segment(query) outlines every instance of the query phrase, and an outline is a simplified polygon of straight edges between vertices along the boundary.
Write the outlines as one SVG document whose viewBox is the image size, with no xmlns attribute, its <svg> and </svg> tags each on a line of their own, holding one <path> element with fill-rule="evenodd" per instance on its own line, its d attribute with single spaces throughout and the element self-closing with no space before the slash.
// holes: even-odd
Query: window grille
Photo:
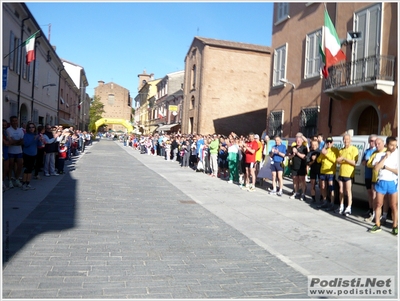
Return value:
<svg viewBox="0 0 400 301">
<path fill-rule="evenodd" d="M 300 117 L 299 127 L 304 136 L 309 137 L 310 137 L 317 134 L 318 116 L 319 111 L 319 107 L 315 107 L 311 108 L 305 108 L 301 110 Z"/>
<path fill-rule="evenodd" d="M 283 111 L 279 111 L 275 112 L 271 112 L 268 119 L 268 135 L 271 137 L 277 136 L 281 136 L 282 135 L 283 123 Z"/>
</svg>

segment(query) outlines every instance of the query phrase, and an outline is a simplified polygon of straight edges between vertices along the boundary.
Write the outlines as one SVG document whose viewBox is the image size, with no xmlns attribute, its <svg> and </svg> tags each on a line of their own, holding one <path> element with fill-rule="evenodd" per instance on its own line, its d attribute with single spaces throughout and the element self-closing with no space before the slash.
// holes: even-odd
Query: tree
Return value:
<svg viewBox="0 0 400 301">
<path fill-rule="evenodd" d="M 95 95 L 91 103 L 89 111 L 90 122 L 89 125 L 89 130 L 92 132 L 96 132 L 96 128 L 95 123 L 96 121 L 102 118 L 102 114 L 105 112 L 104 109 L 104 104 L 100 101 L 101 99 L 100 97 L 96 96 Z"/>
</svg>

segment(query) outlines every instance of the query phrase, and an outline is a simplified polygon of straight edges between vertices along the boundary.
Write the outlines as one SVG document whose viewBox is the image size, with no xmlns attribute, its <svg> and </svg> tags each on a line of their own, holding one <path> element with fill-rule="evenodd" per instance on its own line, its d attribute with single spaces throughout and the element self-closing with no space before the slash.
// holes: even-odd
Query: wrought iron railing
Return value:
<svg viewBox="0 0 400 301">
<path fill-rule="evenodd" d="M 382 56 L 371 56 L 354 61 L 341 64 L 336 64 L 328 69 L 329 75 L 325 82 L 325 90 L 329 89 L 333 89 L 341 87 L 355 85 L 366 82 L 377 80 L 394 81 L 395 73 L 395 56 Z"/>
</svg>

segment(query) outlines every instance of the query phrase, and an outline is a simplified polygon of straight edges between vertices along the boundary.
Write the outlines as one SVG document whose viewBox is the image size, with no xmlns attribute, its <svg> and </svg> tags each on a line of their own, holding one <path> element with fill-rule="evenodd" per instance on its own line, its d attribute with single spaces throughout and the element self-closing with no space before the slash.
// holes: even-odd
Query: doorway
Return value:
<svg viewBox="0 0 400 301">
<path fill-rule="evenodd" d="M 379 120 L 378 114 L 374 107 L 370 106 L 369 106 L 363 110 L 360 115 L 358 121 L 358 125 L 357 134 L 359 135 L 363 135 L 378 134 Z"/>
</svg>

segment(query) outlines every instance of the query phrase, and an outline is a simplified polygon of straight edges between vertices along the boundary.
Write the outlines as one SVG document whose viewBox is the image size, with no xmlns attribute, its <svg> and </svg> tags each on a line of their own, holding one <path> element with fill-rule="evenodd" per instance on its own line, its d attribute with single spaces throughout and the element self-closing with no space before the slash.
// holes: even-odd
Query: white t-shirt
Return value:
<svg viewBox="0 0 400 301">
<path fill-rule="evenodd" d="M 398 153 L 398 149 L 397 149 L 392 153 L 391 153 L 387 159 L 385 161 L 384 165 L 392 169 L 398 169 L 398 158 L 399 154 Z M 390 181 L 394 181 L 398 179 L 398 176 L 392 172 L 386 169 L 383 169 L 379 170 L 378 178 L 379 180 Z M 384 156 L 387 153 L 383 152 Z"/>
<path fill-rule="evenodd" d="M 19 128 L 15 129 L 12 127 L 10 127 L 6 129 L 8 136 L 14 140 L 19 141 L 17 140 L 23 139 L 24 135 L 22 128 Z M 8 153 L 11 154 L 19 154 L 23 152 L 22 150 L 22 146 L 20 145 L 14 145 L 8 147 Z"/>
<path fill-rule="evenodd" d="M 239 148 L 238 145 L 234 144 L 232 144 L 232 145 L 228 147 L 228 153 L 237 153 L 239 152 Z"/>
</svg>

